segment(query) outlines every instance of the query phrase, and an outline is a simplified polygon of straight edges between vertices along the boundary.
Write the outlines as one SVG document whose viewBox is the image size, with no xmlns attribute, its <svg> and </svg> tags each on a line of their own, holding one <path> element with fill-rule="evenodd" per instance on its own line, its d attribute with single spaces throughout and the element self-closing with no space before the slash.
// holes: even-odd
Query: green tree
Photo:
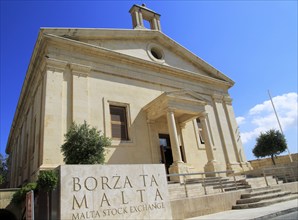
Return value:
<svg viewBox="0 0 298 220">
<path fill-rule="evenodd" d="M 73 123 L 65 135 L 65 143 L 61 146 L 61 150 L 64 156 L 64 162 L 67 164 L 104 164 L 104 148 L 111 145 L 110 139 L 101 135 L 100 131 L 93 127 L 91 128 L 84 120 L 84 123 L 80 125 Z"/>
<path fill-rule="evenodd" d="M 7 171 L 8 173 L 7 164 L 7 158 L 5 158 L 0 152 L 0 187 L 3 183 L 4 185 L 7 180 Z"/>
<path fill-rule="evenodd" d="M 261 133 L 259 137 L 256 140 L 256 144 L 252 152 L 257 158 L 262 157 L 271 156 L 272 161 L 274 165 L 276 164 L 274 158 L 274 156 L 278 155 L 286 150 L 287 146 L 286 140 L 283 134 L 282 134 L 277 130 L 272 129 L 264 133 Z"/>
</svg>

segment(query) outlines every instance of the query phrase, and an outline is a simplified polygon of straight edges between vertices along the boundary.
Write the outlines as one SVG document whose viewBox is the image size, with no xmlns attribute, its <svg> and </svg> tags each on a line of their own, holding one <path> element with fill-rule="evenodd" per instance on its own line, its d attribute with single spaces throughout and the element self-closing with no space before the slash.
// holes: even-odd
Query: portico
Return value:
<svg viewBox="0 0 298 220">
<path fill-rule="evenodd" d="M 188 166 L 182 159 L 181 149 L 186 147 L 183 143 L 183 130 L 186 123 L 199 118 L 202 125 L 202 132 L 205 143 L 208 162 L 204 168 L 205 172 L 219 171 L 218 164 L 215 158 L 209 132 L 208 124 L 206 120 L 207 114 L 205 107 L 206 107 L 208 101 L 196 93 L 191 91 L 181 90 L 182 91 L 166 92 L 162 94 L 147 105 L 143 109 L 147 114 L 147 119 L 150 123 L 149 124 L 150 133 L 155 133 L 152 137 L 156 137 L 156 130 L 153 125 L 156 122 L 160 120 L 166 121 L 172 151 L 173 162 L 169 168 L 168 173 L 189 173 Z M 157 142 L 152 140 L 151 148 L 155 149 L 155 152 L 158 152 L 159 145 L 156 146 Z"/>
</svg>

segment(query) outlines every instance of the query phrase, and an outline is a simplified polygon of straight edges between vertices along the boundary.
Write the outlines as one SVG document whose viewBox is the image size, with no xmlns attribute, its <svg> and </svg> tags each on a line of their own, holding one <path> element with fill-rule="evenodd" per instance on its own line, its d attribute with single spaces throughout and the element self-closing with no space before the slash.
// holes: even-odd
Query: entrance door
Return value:
<svg viewBox="0 0 298 220">
<path fill-rule="evenodd" d="M 171 151 L 170 136 L 167 134 L 159 134 L 159 138 L 160 148 L 161 153 L 162 163 L 165 164 L 167 174 L 168 172 L 169 174 L 169 170 L 170 164 L 171 166 L 173 162 L 172 149 Z"/>
</svg>

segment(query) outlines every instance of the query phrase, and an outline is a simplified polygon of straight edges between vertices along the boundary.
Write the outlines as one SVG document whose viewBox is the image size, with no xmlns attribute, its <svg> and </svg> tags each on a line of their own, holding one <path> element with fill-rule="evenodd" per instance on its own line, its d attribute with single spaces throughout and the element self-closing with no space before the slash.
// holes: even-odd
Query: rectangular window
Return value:
<svg viewBox="0 0 298 220">
<path fill-rule="evenodd" d="M 129 140 L 128 133 L 128 126 L 127 120 L 126 107 L 125 107 L 110 105 L 111 124 L 112 136 L 113 139 L 128 140 Z"/>
<path fill-rule="evenodd" d="M 197 118 L 196 120 L 198 128 L 199 135 L 200 141 L 201 144 L 205 144 L 205 142 L 203 138 L 202 132 L 202 128 L 201 124 L 200 119 Z"/>
</svg>

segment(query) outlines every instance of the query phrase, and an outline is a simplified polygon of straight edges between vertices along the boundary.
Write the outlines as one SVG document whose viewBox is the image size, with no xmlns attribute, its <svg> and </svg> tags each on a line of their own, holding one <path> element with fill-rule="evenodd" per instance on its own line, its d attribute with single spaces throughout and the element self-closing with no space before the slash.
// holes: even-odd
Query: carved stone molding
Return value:
<svg viewBox="0 0 298 220">
<path fill-rule="evenodd" d="M 212 97 L 215 102 L 222 102 L 223 100 L 223 95 L 217 94 L 213 94 Z"/>
<path fill-rule="evenodd" d="M 226 104 L 231 105 L 232 105 L 232 101 L 233 99 L 229 96 L 224 96 L 223 99 Z"/>
<path fill-rule="evenodd" d="M 79 76 L 86 77 L 88 76 L 92 68 L 89 66 L 78 64 L 72 63 L 71 62 L 70 67 L 72 74 Z"/>
<path fill-rule="evenodd" d="M 52 58 L 47 58 L 46 61 L 46 65 L 48 70 L 59 71 L 64 71 L 68 63 L 65 61 L 60 60 Z"/>
</svg>

